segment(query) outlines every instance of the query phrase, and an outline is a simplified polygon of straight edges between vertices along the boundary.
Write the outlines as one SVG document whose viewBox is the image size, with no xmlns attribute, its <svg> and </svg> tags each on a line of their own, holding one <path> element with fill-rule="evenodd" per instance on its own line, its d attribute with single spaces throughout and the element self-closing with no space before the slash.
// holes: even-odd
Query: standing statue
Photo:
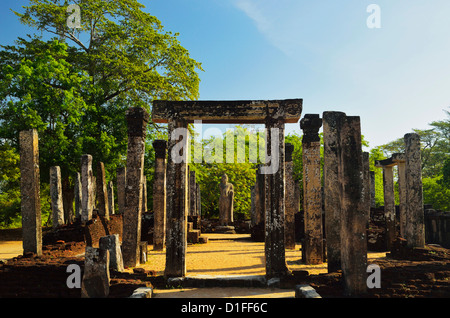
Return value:
<svg viewBox="0 0 450 318">
<path fill-rule="evenodd" d="M 228 182 L 228 176 L 225 174 L 223 174 L 220 185 L 219 184 L 220 189 L 219 208 L 219 215 L 220 225 L 224 226 L 228 226 L 228 225 L 233 223 L 233 208 L 234 192 L 234 188 L 232 184 Z"/>
</svg>

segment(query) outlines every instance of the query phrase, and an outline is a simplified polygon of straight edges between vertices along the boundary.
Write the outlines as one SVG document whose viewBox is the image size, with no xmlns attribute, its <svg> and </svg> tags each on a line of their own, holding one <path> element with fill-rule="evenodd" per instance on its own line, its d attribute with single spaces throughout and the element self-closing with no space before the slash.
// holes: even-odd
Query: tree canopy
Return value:
<svg viewBox="0 0 450 318">
<path fill-rule="evenodd" d="M 79 0 L 74 2 L 79 8 L 79 27 L 70 23 L 72 11 L 68 10 L 68 2 L 61 0 L 30 0 L 22 12 L 14 12 L 23 24 L 33 27 L 37 32 L 22 38 L 18 38 L 15 45 L 1 46 L 0 59 L 0 140 L 18 150 L 18 137 L 21 130 L 36 128 L 39 134 L 41 177 L 43 183 L 48 182 L 50 166 L 60 165 L 63 179 L 63 193 L 69 195 L 73 188 L 74 173 L 79 170 L 81 154 L 92 154 L 95 164 L 100 161 L 104 163 L 108 180 L 114 178 L 117 167 L 124 165 L 127 145 L 127 130 L 125 112 L 129 107 L 143 107 L 150 113 L 153 99 L 181 100 L 185 99 L 194 100 L 198 98 L 201 66 L 180 43 L 177 33 L 165 31 L 159 19 L 144 11 L 144 6 L 135 0 Z M 149 122 L 149 135 L 156 135 L 161 128 Z M 146 155 L 151 160 L 151 152 Z"/>
</svg>

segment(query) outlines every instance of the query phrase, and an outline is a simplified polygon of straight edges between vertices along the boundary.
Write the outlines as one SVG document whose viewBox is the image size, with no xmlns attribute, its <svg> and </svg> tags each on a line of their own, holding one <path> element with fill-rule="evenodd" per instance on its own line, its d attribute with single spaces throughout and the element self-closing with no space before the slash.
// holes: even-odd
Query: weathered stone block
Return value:
<svg viewBox="0 0 450 318">
<path fill-rule="evenodd" d="M 81 181 L 82 185 L 81 208 L 81 221 L 86 222 L 92 219 L 92 215 L 94 207 L 94 190 L 92 164 L 92 155 L 83 155 L 81 158 Z"/>
<path fill-rule="evenodd" d="M 53 229 L 64 225 L 64 215 L 63 200 L 61 180 L 61 172 L 59 166 L 50 167 L 50 192 L 52 212 L 52 223 Z"/>
<path fill-rule="evenodd" d="M 119 235 L 116 234 L 105 236 L 100 238 L 99 243 L 99 248 L 105 250 L 109 250 L 110 260 L 110 269 L 118 271 L 123 271 L 124 269 L 122 255 L 120 245 Z"/>
<path fill-rule="evenodd" d="M 31 252 L 39 256 L 42 255 L 42 235 L 41 216 L 40 193 L 39 151 L 37 130 L 33 129 L 20 132 L 19 136 L 20 146 L 20 169 L 21 177 L 20 181 L 21 203 L 23 245 L 24 253 Z"/>
<path fill-rule="evenodd" d="M 322 298 L 316 291 L 316 290 L 309 285 L 297 285 L 295 288 L 295 298 Z"/>
<path fill-rule="evenodd" d="M 99 215 L 100 215 L 106 218 L 104 219 L 109 219 L 109 213 L 108 196 L 106 180 L 105 171 L 103 162 L 99 162 L 97 166 L 96 188 L 97 192 L 97 200 L 98 202 L 97 207 Z"/>
<path fill-rule="evenodd" d="M 82 204 L 82 191 L 81 176 L 79 172 L 77 172 L 76 175 L 75 179 L 74 194 L 75 216 L 78 220 L 79 219 L 81 218 Z"/>
<path fill-rule="evenodd" d="M 200 235 L 200 230 L 192 230 L 188 232 L 188 234 L 187 239 L 189 243 L 199 243 Z"/>
<path fill-rule="evenodd" d="M 81 288 L 81 298 L 106 298 L 109 294 L 109 284 L 110 280 L 109 265 L 109 250 L 104 250 L 87 246 L 85 253 L 85 262 L 84 271 Z"/>
</svg>

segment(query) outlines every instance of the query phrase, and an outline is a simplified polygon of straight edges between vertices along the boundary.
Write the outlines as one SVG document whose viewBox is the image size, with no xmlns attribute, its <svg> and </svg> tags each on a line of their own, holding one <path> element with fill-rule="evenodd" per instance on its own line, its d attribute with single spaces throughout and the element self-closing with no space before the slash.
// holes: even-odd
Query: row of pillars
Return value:
<svg viewBox="0 0 450 318">
<path fill-rule="evenodd" d="M 146 201 L 143 195 L 146 191 L 145 178 L 143 174 L 144 162 L 146 127 L 149 117 L 146 111 L 140 108 L 130 108 L 126 114 L 128 125 L 128 136 L 127 167 L 118 171 L 118 207 L 123 216 L 123 241 L 122 246 L 125 266 L 134 266 L 139 263 L 139 251 L 141 220 L 142 209 L 146 209 Z M 32 130 L 21 131 L 19 136 L 20 146 L 21 194 L 21 204 L 24 253 L 31 252 L 42 256 L 42 236 L 40 194 L 39 143 L 37 130 Z M 80 216 L 82 222 L 88 222 L 92 217 L 96 192 L 98 203 L 97 207 L 100 215 L 109 218 L 111 201 L 108 205 L 108 193 L 105 180 L 105 173 L 103 164 L 99 162 L 96 180 L 97 191 L 94 190 L 94 180 L 91 155 L 83 155 L 81 159 L 81 174 L 77 174 L 75 190 L 75 213 Z M 60 168 L 56 166 L 50 168 L 50 182 L 52 205 L 52 217 L 54 227 L 65 223 L 63 211 Z"/>
<path fill-rule="evenodd" d="M 339 112 L 324 112 L 322 120 L 318 115 L 305 115 L 300 124 L 304 132 L 303 148 L 305 231 L 304 253 L 307 260 L 312 263 L 323 262 L 323 244 L 321 183 L 320 172 L 320 146 L 318 132 L 323 120 L 324 142 L 324 189 L 325 231 L 327 239 L 328 272 L 342 269 L 345 287 L 349 295 L 363 294 L 366 289 L 367 248 L 366 227 L 370 212 L 370 182 L 367 153 L 363 154 L 361 144 L 360 118 Z M 156 195 L 154 210 L 166 211 L 166 227 L 156 237 L 166 234 L 166 276 L 185 276 L 186 272 L 187 225 L 189 184 L 187 158 L 188 140 L 187 123 L 184 119 L 172 118 L 169 122 L 169 141 L 167 145 L 168 159 L 165 163 L 165 143 L 159 140 L 153 144 L 156 155 L 155 180 L 154 190 Z M 139 262 L 139 250 L 141 222 L 143 185 L 143 173 L 146 127 L 149 117 L 145 110 L 131 107 L 127 112 L 128 130 L 128 142 L 125 196 L 126 200 L 123 216 L 123 258 L 125 266 L 136 266 Z M 264 195 L 265 244 L 266 276 L 271 277 L 284 276 L 289 272 L 285 260 L 285 216 L 290 215 L 295 203 L 291 205 L 287 189 L 292 188 L 290 164 L 280 164 L 277 170 L 264 175 L 263 187 L 259 193 Z M 35 252 L 39 249 L 40 224 L 38 144 L 36 131 L 21 132 L 21 173 L 31 177 L 21 179 L 24 238 L 24 250 Z M 279 162 L 292 162 L 290 146 L 285 147 L 284 136 L 284 120 L 275 116 L 266 122 L 267 136 L 267 157 L 278 155 Z M 421 172 L 417 164 L 420 160 L 420 149 L 411 144 L 407 149 L 405 164 L 408 177 L 406 184 L 415 189 L 407 192 L 408 201 L 420 201 L 417 197 L 421 183 L 415 183 Z M 420 227 L 420 212 L 411 208 L 406 212 L 412 223 Z M 91 176 L 91 170 L 81 172 Z M 172 160 L 175 155 L 183 160 Z M 415 231 L 414 236 L 423 235 Z M 166 177 L 160 176 L 167 170 Z"/>
<path fill-rule="evenodd" d="M 405 153 L 394 153 L 391 158 L 374 162 L 375 166 L 383 169 L 383 183 L 384 203 L 386 226 L 387 248 L 391 249 L 397 234 L 397 226 L 395 210 L 394 179 L 393 181 L 394 174 L 393 167 L 397 165 L 399 192 L 399 222 L 400 236 L 407 240 L 407 247 L 424 247 L 425 241 L 423 196 L 422 179 L 422 172 L 420 150 L 420 138 L 418 134 L 412 133 L 404 135 L 405 149 Z"/>
</svg>

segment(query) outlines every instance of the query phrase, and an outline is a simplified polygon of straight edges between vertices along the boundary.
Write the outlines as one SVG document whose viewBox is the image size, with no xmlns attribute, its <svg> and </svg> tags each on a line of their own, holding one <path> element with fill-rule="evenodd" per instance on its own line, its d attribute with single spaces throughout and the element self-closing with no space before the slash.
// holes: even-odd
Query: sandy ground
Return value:
<svg viewBox="0 0 450 318">
<path fill-rule="evenodd" d="M 212 275 L 265 275 L 264 242 L 255 242 L 243 239 L 251 236 L 244 234 L 229 235 L 231 234 L 212 234 L 206 233 L 201 236 L 207 236 L 209 240 L 207 244 L 194 244 L 188 245 L 186 259 L 187 276 Z M 327 264 L 325 263 L 318 265 L 305 265 L 301 263 L 301 245 L 296 245 L 295 250 L 286 250 L 286 262 L 290 270 L 307 270 L 311 274 L 327 273 Z M 162 275 L 164 271 L 165 261 L 165 251 L 154 251 L 152 245 L 149 245 L 148 252 L 148 260 L 146 264 L 138 266 L 157 271 L 157 275 Z M 386 253 L 368 253 L 368 259 L 385 257 Z"/>
<path fill-rule="evenodd" d="M 264 243 L 249 240 L 250 235 L 244 234 L 201 234 L 208 237 L 208 244 L 188 244 L 186 262 L 187 276 L 193 277 L 200 276 L 265 275 Z M 243 288 L 231 287 L 229 288 L 195 288 L 173 289 L 155 289 L 153 297 L 158 298 L 293 298 L 296 293 L 292 290 L 269 288 Z M 306 270 L 311 274 L 327 273 L 327 264 L 313 265 L 301 265 L 301 245 L 296 245 L 295 250 L 286 250 L 286 262 L 290 270 Z M 165 251 L 153 251 L 153 245 L 148 245 L 148 262 L 138 266 L 146 269 L 156 271 L 158 275 L 163 275 L 165 264 Z M 22 241 L 0 241 L 0 259 L 8 259 L 23 254 Z M 385 253 L 369 253 L 368 259 L 385 258 Z M 132 271 L 131 267 L 125 271 Z"/>
<path fill-rule="evenodd" d="M 208 243 L 204 244 L 189 244 L 187 250 L 186 262 L 187 276 L 214 275 L 265 275 L 264 242 L 254 242 L 247 239 L 251 236 L 247 234 L 211 234 L 207 233 L 201 235 L 209 237 Z M 286 262 L 290 270 L 307 270 L 311 274 L 327 273 L 327 264 L 325 263 L 318 265 L 305 265 L 301 263 L 301 245 L 296 245 L 295 250 L 286 250 Z M 152 245 L 148 246 L 148 262 L 139 266 L 150 270 L 155 270 L 158 276 L 164 274 L 165 260 L 165 251 L 154 251 Z M 23 253 L 22 241 L 0 241 L 0 259 L 9 259 Z M 369 253 L 367 258 L 372 259 L 385 257 L 386 253 Z"/>
<path fill-rule="evenodd" d="M 3 260 L 10 259 L 19 255 L 23 255 L 23 248 L 22 241 L 0 241 L 0 260 Z"/>
</svg>

